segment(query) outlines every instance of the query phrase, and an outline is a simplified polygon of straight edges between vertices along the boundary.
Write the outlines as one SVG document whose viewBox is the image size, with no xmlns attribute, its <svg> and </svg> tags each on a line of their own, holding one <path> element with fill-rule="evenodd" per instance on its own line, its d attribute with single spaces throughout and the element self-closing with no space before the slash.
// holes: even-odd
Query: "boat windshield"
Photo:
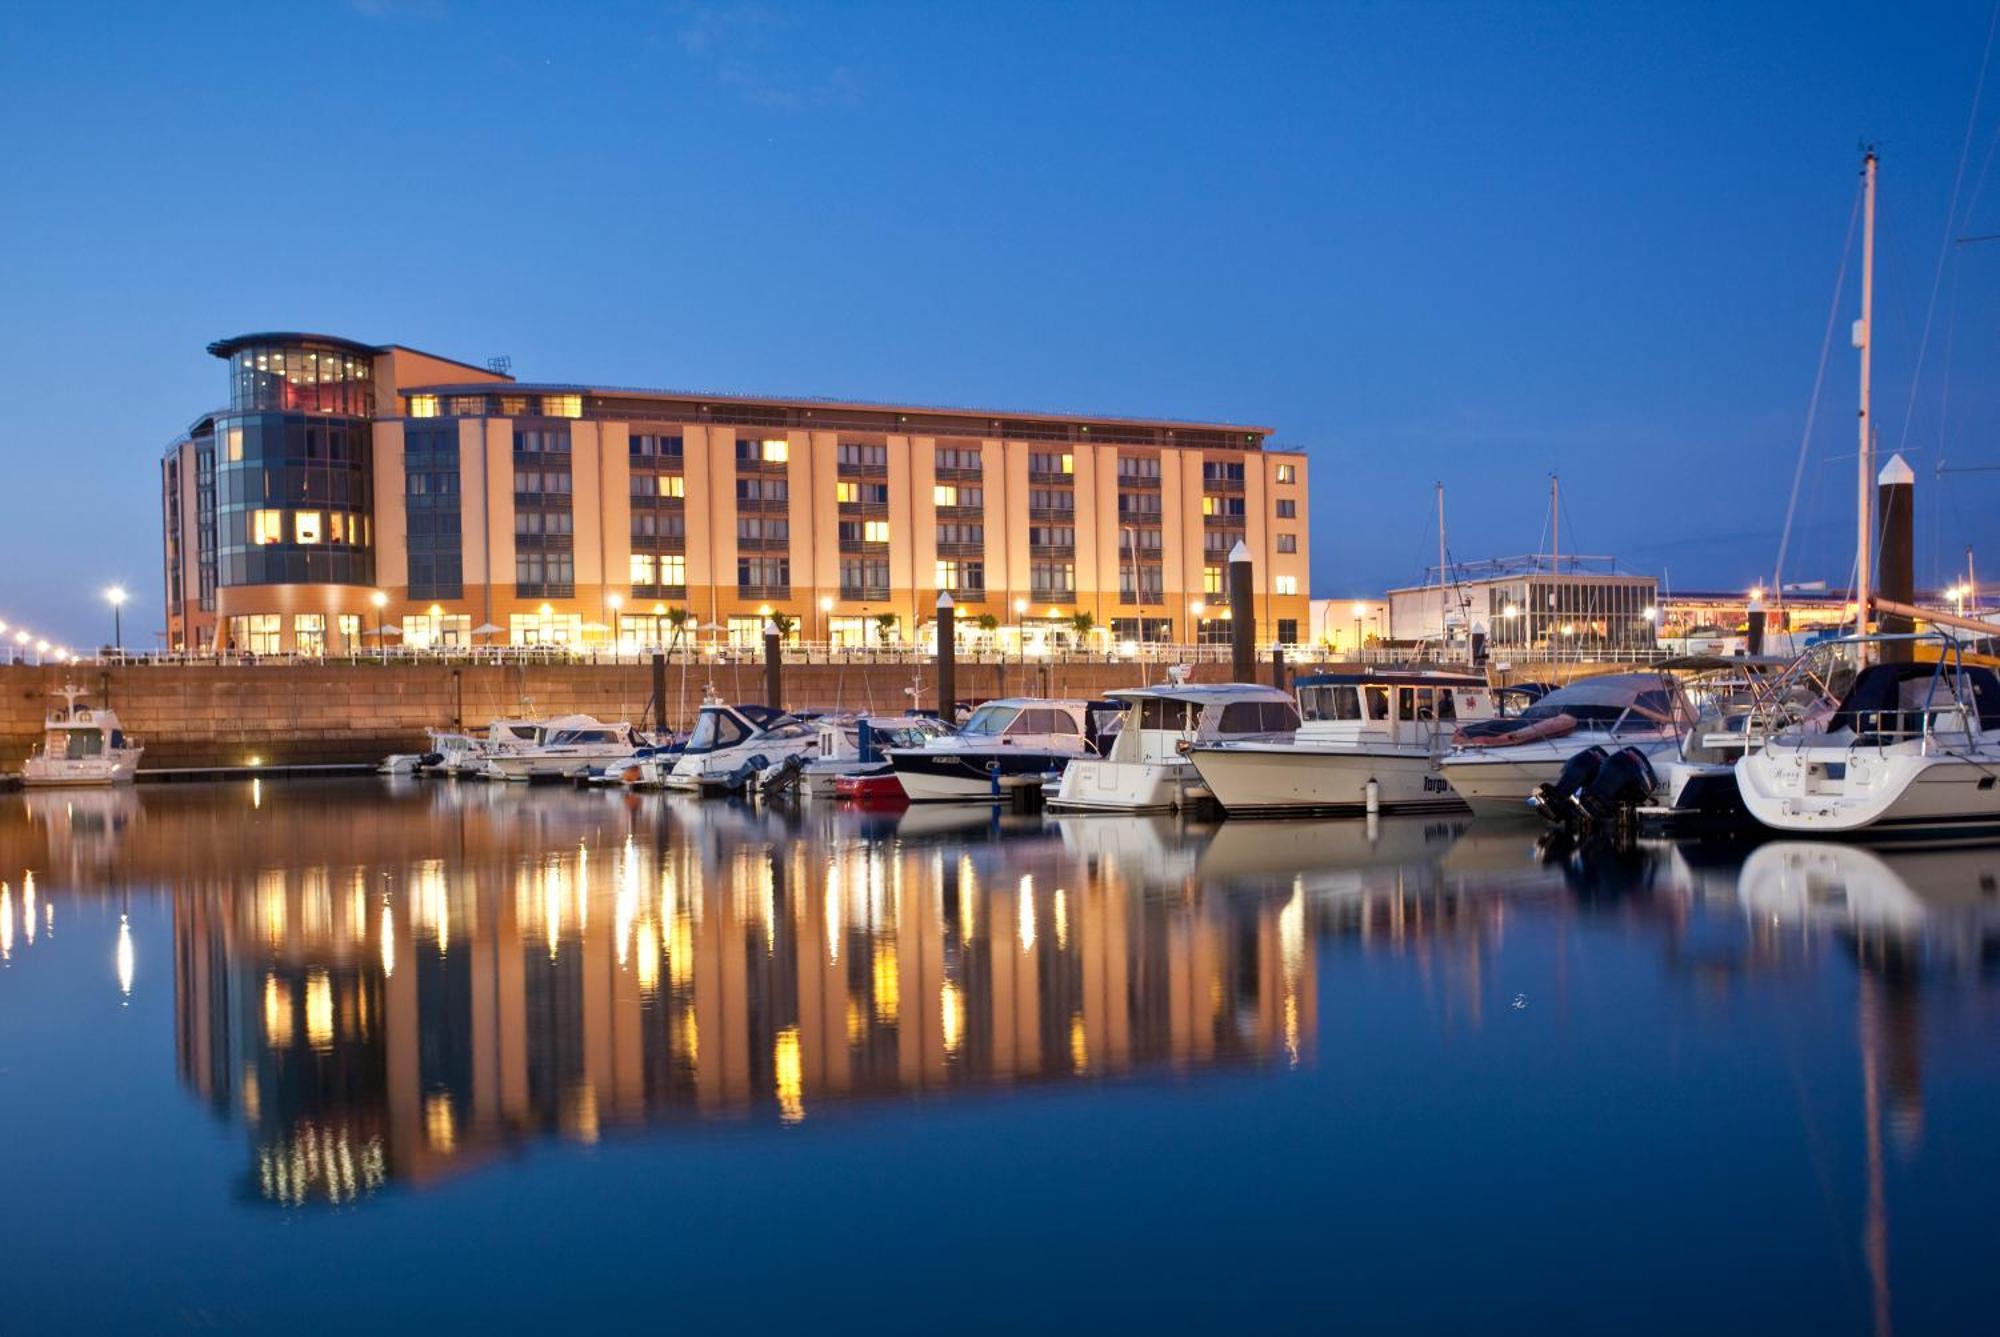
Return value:
<svg viewBox="0 0 2000 1337">
<path fill-rule="evenodd" d="M 960 732 L 968 738 L 988 738 L 1000 736 L 1020 711 L 1015 707 L 993 704 L 988 704 L 977 709 Z"/>
<path fill-rule="evenodd" d="M 1327 686 L 1305 686 L 1300 689 L 1298 695 L 1300 711 L 1306 721 L 1358 721 L 1362 718 L 1358 687 L 1343 684 Z"/>
<path fill-rule="evenodd" d="M 69 729 L 65 730 L 52 730 L 45 750 L 51 756 L 71 760 L 80 760 L 103 755 L 103 736 L 97 729 Z"/>
<path fill-rule="evenodd" d="M 702 708 L 684 751 L 688 753 L 708 752 L 736 745 L 750 738 L 750 730 L 732 713 L 718 707 Z"/>
<path fill-rule="evenodd" d="M 1278 701 L 1229 702 L 1222 710 L 1217 732 L 1223 734 L 1270 734 L 1295 732 L 1299 725 L 1299 717 L 1289 702 Z"/>
<path fill-rule="evenodd" d="M 597 745 L 617 742 L 617 735 L 615 731 L 607 729 L 575 729 L 558 731 L 549 739 L 549 746 Z"/>
</svg>

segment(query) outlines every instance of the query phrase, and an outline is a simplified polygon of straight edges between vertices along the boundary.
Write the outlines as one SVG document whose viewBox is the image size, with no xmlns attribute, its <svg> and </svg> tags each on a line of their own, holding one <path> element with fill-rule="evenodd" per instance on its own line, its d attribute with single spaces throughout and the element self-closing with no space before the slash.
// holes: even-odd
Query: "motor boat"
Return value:
<svg viewBox="0 0 2000 1337">
<path fill-rule="evenodd" d="M 1068 810 L 1143 812 L 1180 809 L 1208 799 L 1210 792 L 1191 752 L 1204 746 L 1284 746 L 1301 723 L 1292 697 L 1281 689 L 1254 683 L 1195 684 L 1185 681 L 1185 671 L 1171 672 L 1169 684 L 1107 693 L 1107 699 L 1123 710 L 1117 728 L 1100 756 L 1079 756 L 1068 763 L 1050 807 Z"/>
<path fill-rule="evenodd" d="M 801 765 L 816 755 L 820 735 L 810 722 L 762 704 L 729 704 L 711 694 L 703 701 L 693 727 L 679 753 L 642 761 L 639 785 L 659 784 L 669 789 L 712 794 L 738 793 L 763 773 L 796 757 Z"/>
<path fill-rule="evenodd" d="M 492 753 L 486 759 L 487 772 L 509 781 L 579 778 L 595 769 L 616 765 L 638 752 L 644 741 L 629 724 L 604 722 L 587 715 L 569 715 L 543 722 L 539 740 L 520 748 Z"/>
<path fill-rule="evenodd" d="M 1860 668 L 1822 728 L 1809 720 L 1775 734 L 1736 766 L 1743 803 L 1759 824 L 1783 833 L 1930 840 L 2000 833 L 2000 679 L 1991 668 L 1963 664 L 1958 642 L 1940 631 L 1848 638 L 1815 648 L 1846 647 L 1859 665 L 1872 657 L 1882 660 Z"/>
<path fill-rule="evenodd" d="M 1301 724 L 1289 739 L 1267 741 L 1220 739 L 1195 742 L 1189 756 L 1216 802 L 1230 815 L 1444 811 L 1466 806 L 1441 773 L 1440 761 L 1460 725 L 1498 719 L 1495 695 L 1480 676 L 1432 671 L 1364 671 L 1304 675 L 1295 682 Z"/>
<path fill-rule="evenodd" d="M 452 776 L 472 776 L 498 778 L 489 763 L 497 756 L 526 749 L 541 742 L 545 722 L 524 718 L 491 720 L 483 732 L 429 730 L 431 748 L 418 768 L 422 772 Z"/>
<path fill-rule="evenodd" d="M 891 748 L 888 756 L 899 780 L 912 802 L 985 800 L 998 799 L 1004 782 L 1021 777 L 1055 777 L 1073 758 L 1099 752 L 1099 726 L 1106 714 L 1122 714 L 1118 707 L 1102 703 L 1094 719 L 1090 702 L 1009 697 L 980 705 L 957 733 L 913 748 Z"/>
<path fill-rule="evenodd" d="M 144 749 L 135 739 L 125 736 L 117 713 L 109 708 L 94 708 L 77 704 L 85 691 L 67 683 L 59 692 L 65 703 L 46 714 L 43 741 L 24 764 L 22 781 L 29 786 L 88 786 L 130 783 L 134 778 Z"/>
<path fill-rule="evenodd" d="M 915 715 L 889 716 L 844 715 L 822 717 L 815 722 L 819 741 L 813 759 L 805 765 L 800 776 L 801 789 L 809 798 L 835 797 L 840 779 L 875 776 L 886 777 L 900 794 L 887 753 L 890 748 L 922 747 L 932 741 L 952 737 L 957 731 L 936 717 Z M 878 795 L 884 792 L 879 786 L 869 791 Z"/>
<path fill-rule="evenodd" d="M 1652 760 L 1680 754 L 1684 733 L 1697 721 L 1677 678 L 1663 671 L 1603 675 L 1577 680 L 1535 702 L 1520 714 L 1460 725 L 1441 764 L 1443 780 L 1478 815 L 1524 815 L 1581 791 L 1592 804 L 1635 807 L 1650 800 L 1658 786 Z"/>
</svg>

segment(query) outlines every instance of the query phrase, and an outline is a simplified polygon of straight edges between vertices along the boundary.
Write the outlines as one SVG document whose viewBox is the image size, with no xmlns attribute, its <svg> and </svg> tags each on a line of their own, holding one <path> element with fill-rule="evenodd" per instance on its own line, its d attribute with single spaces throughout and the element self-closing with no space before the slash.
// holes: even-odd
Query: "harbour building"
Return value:
<svg viewBox="0 0 2000 1337">
<path fill-rule="evenodd" d="M 229 365 L 229 405 L 199 417 L 165 452 L 161 474 L 168 646 L 174 650 L 320 655 L 395 644 L 410 648 L 503 644 L 644 648 L 674 643 L 677 634 L 752 645 L 775 614 L 788 620 L 792 638 L 846 645 L 923 642 L 940 592 L 952 594 L 962 630 L 1007 649 L 1031 651 L 1072 641 L 1080 613 L 1102 643 L 1227 641 L 1226 557 L 1241 540 L 1254 560 L 1258 643 L 1298 643 L 1308 624 L 1307 457 L 1268 446 L 1268 427 L 522 382 L 508 373 L 403 347 L 291 332 L 219 339 L 208 351 Z"/>
</svg>

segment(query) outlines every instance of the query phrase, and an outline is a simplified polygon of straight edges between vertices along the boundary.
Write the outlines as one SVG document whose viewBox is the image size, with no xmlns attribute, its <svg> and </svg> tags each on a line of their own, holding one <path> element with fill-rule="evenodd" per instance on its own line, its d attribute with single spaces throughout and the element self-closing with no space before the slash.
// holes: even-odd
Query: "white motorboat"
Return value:
<svg viewBox="0 0 2000 1337">
<path fill-rule="evenodd" d="M 888 773 L 893 769 L 886 752 L 892 748 L 921 747 L 934 740 L 951 738 L 957 731 L 936 717 L 911 715 L 878 717 L 864 716 L 826 716 L 814 721 L 819 740 L 814 759 L 807 763 L 801 775 L 802 790 L 808 797 L 833 798 L 840 778 Z"/>
<path fill-rule="evenodd" d="M 1542 698 L 1519 715 L 1460 726 L 1441 764 L 1444 781 L 1478 815 L 1527 815 L 1533 800 L 1554 795 L 1570 761 L 1594 749 L 1603 749 L 1598 755 L 1620 760 L 1617 785 L 1606 776 L 1605 789 L 1638 787 L 1650 798 L 1656 783 L 1649 766 L 1654 759 L 1680 755 L 1683 733 L 1698 722 L 1677 679 L 1665 672 L 1639 672 L 1580 679 Z"/>
<path fill-rule="evenodd" d="M 997 799 L 1004 781 L 1023 776 L 1055 776 L 1074 758 L 1098 751 L 1088 702 L 1009 697 L 982 704 L 955 735 L 931 741 L 922 747 L 890 749 L 889 756 L 896 775 L 912 802 Z"/>
<path fill-rule="evenodd" d="M 487 772 L 509 781 L 530 781 L 543 779 L 578 778 L 595 769 L 618 764 L 633 756 L 644 743 L 629 724 L 604 722 L 587 715 L 569 715 L 543 722 L 538 741 L 516 749 L 496 752 L 486 758 Z"/>
<path fill-rule="evenodd" d="M 447 775 L 498 778 L 489 765 L 498 756 L 521 751 L 536 745 L 543 739 L 545 722 L 522 718 L 492 720 L 482 734 L 434 731 L 431 736 L 436 762 L 427 768 Z"/>
<path fill-rule="evenodd" d="M 1465 807 L 1440 771 L 1440 761 L 1460 725 L 1496 718 L 1495 696 L 1481 677 L 1443 672 L 1383 670 L 1301 676 L 1295 684 L 1302 723 L 1288 741 L 1201 741 L 1192 746 L 1190 758 L 1218 804 L 1232 815 L 1436 811 Z"/>
<path fill-rule="evenodd" d="M 1864 835 L 1872 839 L 1946 839 L 2000 832 L 2000 680 L 1990 668 L 1964 665 L 1956 641 L 1936 631 L 1920 635 L 1878 635 L 1828 643 L 1817 650 L 1847 648 L 1859 660 L 1878 649 L 1886 661 L 1861 668 L 1823 728 L 1811 720 L 1777 733 L 1737 765 L 1737 781 L 1745 807 L 1760 825 L 1789 834 Z"/>
<path fill-rule="evenodd" d="M 719 794 L 739 792 L 757 775 L 794 757 L 808 762 L 817 752 L 819 735 L 809 722 L 763 704 L 729 704 L 712 695 L 705 699 L 684 745 L 678 752 L 641 760 L 637 785 L 663 785 L 668 789 Z"/>
<path fill-rule="evenodd" d="M 64 704 L 46 714 L 43 741 L 24 764 L 23 781 L 28 786 L 91 786 L 132 782 L 144 750 L 137 741 L 124 735 L 118 715 L 111 709 L 80 706 L 77 701 L 87 693 L 70 683 L 61 688 Z"/>
<path fill-rule="evenodd" d="M 1063 809 L 1138 812 L 1178 809 L 1209 798 L 1209 790 L 1190 751 L 1207 746 L 1284 746 L 1301 723 L 1291 695 L 1278 688 L 1254 683 L 1193 684 L 1176 672 L 1168 684 L 1105 694 L 1121 711 L 1118 726 L 1098 756 L 1079 756 L 1068 762 L 1050 806 Z"/>
</svg>

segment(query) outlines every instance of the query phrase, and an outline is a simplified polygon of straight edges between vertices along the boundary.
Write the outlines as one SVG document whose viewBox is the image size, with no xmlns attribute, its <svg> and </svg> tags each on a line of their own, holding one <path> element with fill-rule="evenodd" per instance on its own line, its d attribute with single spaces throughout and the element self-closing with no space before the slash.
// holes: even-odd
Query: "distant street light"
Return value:
<svg viewBox="0 0 2000 1337">
<path fill-rule="evenodd" d="M 127 592 L 122 586 L 113 586 L 105 591 L 105 597 L 112 607 L 114 614 L 114 648 L 122 653 L 122 606 L 129 597 Z"/>
</svg>

